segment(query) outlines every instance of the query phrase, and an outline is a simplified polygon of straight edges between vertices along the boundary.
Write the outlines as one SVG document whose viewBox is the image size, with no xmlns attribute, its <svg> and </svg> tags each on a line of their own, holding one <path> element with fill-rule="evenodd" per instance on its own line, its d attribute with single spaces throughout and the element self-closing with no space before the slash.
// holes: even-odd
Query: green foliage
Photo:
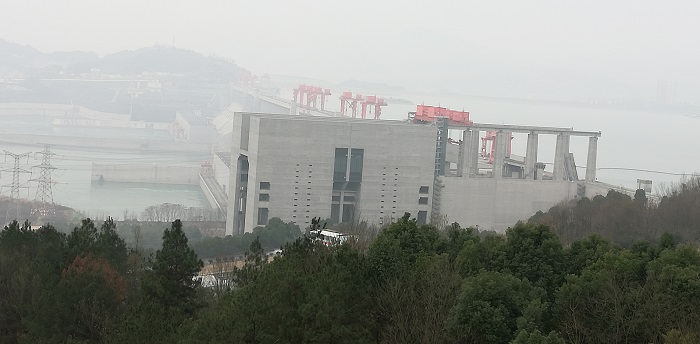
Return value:
<svg viewBox="0 0 700 344">
<path fill-rule="evenodd" d="M 420 256 L 427 255 L 435 251 L 439 242 L 440 236 L 438 231 L 433 227 L 424 225 L 419 227 L 415 219 L 410 219 L 410 214 L 406 213 L 402 218 L 388 226 L 376 239 L 369 251 L 369 258 L 375 271 L 377 277 L 383 279 L 391 278 L 409 269 Z"/>
<path fill-rule="evenodd" d="M 152 266 L 152 272 L 145 281 L 144 289 L 153 300 L 164 308 L 170 310 L 176 310 L 191 314 L 197 308 L 196 291 L 200 283 L 195 277 L 203 266 L 203 262 L 197 258 L 196 253 L 187 244 L 188 240 L 182 228 L 181 220 L 175 220 L 170 228 L 165 230 L 163 234 L 163 248 L 157 251 Z"/>
<path fill-rule="evenodd" d="M 285 244 L 299 238 L 302 234 L 300 227 L 292 222 L 286 223 L 282 222 L 279 218 L 271 218 L 265 227 L 256 227 L 252 233 L 247 233 L 240 235 L 227 236 L 222 238 L 218 237 L 212 237 L 204 238 L 198 242 L 192 245 L 192 247 L 201 259 L 217 259 L 227 257 L 234 257 L 242 255 L 257 237 L 262 247 L 271 250 L 279 248 Z"/>
<path fill-rule="evenodd" d="M 553 331 L 546 335 L 542 334 L 539 330 L 536 330 L 532 332 L 524 331 L 520 331 L 514 340 L 509 343 L 511 344 L 565 344 L 565 342 L 558 333 Z"/>
<path fill-rule="evenodd" d="M 196 277 L 203 264 L 189 244 L 188 234 L 178 219 L 162 233 L 162 247 L 148 260 L 138 244 L 130 252 L 119 234 L 138 227 L 120 228 L 110 219 L 98 225 L 86 218 L 68 236 L 47 225 L 33 232 L 29 223 L 12 222 L 0 234 L 0 343 L 63 343 L 86 342 L 123 343 L 179 342 L 184 343 L 492 343 L 697 343 L 700 337 L 700 251 L 671 229 L 648 240 L 631 240 L 624 249 L 595 234 L 563 246 L 557 236 L 571 232 L 553 231 L 543 224 L 517 224 L 503 235 L 461 228 L 455 223 L 442 233 L 430 226 L 420 226 L 407 214 L 361 247 L 350 242 L 333 244 L 319 240 L 311 232 L 303 237 L 298 226 L 275 219 L 252 233 L 218 240 L 227 244 L 210 249 L 245 256 L 242 266 L 218 272 L 230 279 L 219 288 L 202 288 Z M 595 215 L 596 209 L 629 206 L 627 216 L 652 209 L 623 195 L 613 194 L 579 201 L 576 208 L 538 214 L 538 221 L 564 221 L 570 229 L 585 223 L 600 227 L 609 220 L 625 226 L 621 214 Z M 269 244 L 282 245 L 282 253 L 271 260 L 265 249 L 280 247 Z M 312 229 L 321 228 L 322 222 L 315 217 Z"/>
<path fill-rule="evenodd" d="M 206 312 L 200 321 L 189 324 L 190 334 L 184 342 L 198 342 L 200 336 L 206 336 L 206 341 L 213 343 L 327 343 L 331 342 L 350 343 L 364 343 L 371 339 L 373 325 L 371 317 L 371 290 L 367 275 L 367 259 L 346 245 L 327 247 L 310 238 L 305 237 L 283 247 L 284 254 L 264 269 L 262 274 L 249 284 L 223 297 L 214 312 Z"/>
<path fill-rule="evenodd" d="M 233 273 L 234 277 L 232 283 L 237 287 L 243 287 L 252 283 L 259 277 L 267 263 L 267 258 L 260 242 L 259 238 L 256 238 L 251 244 L 249 249 L 245 254 L 245 264 L 240 268 L 235 268 Z"/>
<path fill-rule="evenodd" d="M 548 227 L 542 225 L 536 226 L 519 223 L 506 231 L 505 259 L 504 269 L 517 277 L 528 280 L 534 285 L 544 289 L 549 293 L 553 293 L 563 280 L 564 274 L 564 253 L 561 245 L 557 237 Z"/>
<path fill-rule="evenodd" d="M 594 234 L 582 240 L 577 241 L 571 244 L 564 252 L 565 262 L 567 262 L 566 267 L 566 274 L 580 275 L 583 270 L 599 260 L 605 254 L 612 249 L 612 245 L 609 242 L 598 235 Z"/>
<path fill-rule="evenodd" d="M 459 296 L 457 305 L 453 308 L 449 324 L 449 331 L 463 342 L 478 343 L 508 343 L 514 338 L 519 322 L 532 325 L 536 327 L 540 326 L 542 314 L 544 291 L 531 285 L 528 281 L 519 279 L 513 275 L 495 272 L 483 272 L 471 277 L 466 278 Z"/>
<path fill-rule="evenodd" d="M 614 243 L 627 247 L 639 241 L 657 242 L 662 232 L 667 232 L 677 240 L 696 242 L 700 240 L 700 213 L 697 207 L 700 202 L 700 177 L 695 176 L 670 187 L 665 191 L 666 195 L 658 202 L 652 202 L 643 190 L 637 190 L 633 198 L 612 190 L 605 196 L 596 196 L 592 199 L 585 198 L 554 206 L 545 213 L 538 212 L 529 219 L 529 223 L 546 225 L 553 228 L 564 244 L 569 244 L 594 234 L 598 234 Z"/>
<path fill-rule="evenodd" d="M 417 261 L 413 270 L 384 282 L 377 287 L 377 295 L 375 299 L 378 315 L 381 322 L 380 337 L 381 342 L 392 343 L 405 343 L 409 342 L 426 343 L 449 343 L 454 342 L 454 336 L 446 330 L 450 312 L 456 303 L 461 283 L 461 278 L 447 254 L 420 257 Z"/>
<path fill-rule="evenodd" d="M 501 271 L 505 263 L 505 252 L 506 242 L 505 237 L 498 235 L 479 236 L 473 240 L 466 241 L 460 251 L 456 260 L 457 266 L 463 277 L 473 276 L 481 271 Z"/>
</svg>

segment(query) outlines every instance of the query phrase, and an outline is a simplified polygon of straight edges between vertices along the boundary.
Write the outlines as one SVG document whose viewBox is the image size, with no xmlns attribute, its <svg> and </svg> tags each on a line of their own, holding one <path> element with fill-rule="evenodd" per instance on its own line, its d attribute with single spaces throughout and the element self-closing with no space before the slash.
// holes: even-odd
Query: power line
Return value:
<svg viewBox="0 0 700 344">
<path fill-rule="evenodd" d="M 689 173 L 681 173 L 675 172 L 661 171 L 642 169 L 635 168 L 619 167 L 600 167 L 595 170 L 614 170 L 629 171 L 642 172 L 659 174 L 677 176 L 691 176 L 699 174 L 697 172 Z M 586 168 L 586 166 L 575 166 L 578 168 Z"/>
<path fill-rule="evenodd" d="M 630 171 L 645 172 L 659 174 L 678 176 L 690 176 L 695 174 L 697 173 L 680 173 L 672 172 L 660 171 L 641 169 L 632 168 L 616 167 L 608 167 L 606 168 L 598 168 L 598 170 L 617 170 Z"/>
</svg>

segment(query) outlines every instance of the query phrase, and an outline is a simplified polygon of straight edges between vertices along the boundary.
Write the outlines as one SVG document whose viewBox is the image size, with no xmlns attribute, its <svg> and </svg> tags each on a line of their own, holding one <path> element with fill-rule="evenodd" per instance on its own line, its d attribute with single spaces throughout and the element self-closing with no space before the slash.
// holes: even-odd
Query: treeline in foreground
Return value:
<svg viewBox="0 0 700 344">
<path fill-rule="evenodd" d="M 350 241 L 329 247 L 307 235 L 285 245 L 282 255 L 268 263 L 258 239 L 252 242 L 245 264 L 229 274 L 220 274 L 224 280 L 214 287 L 204 289 L 194 277 L 203 265 L 188 244 L 179 219 L 163 232 L 163 247 L 148 259 L 135 250 L 129 250 L 116 233 L 114 222 L 107 220 L 99 229 L 88 219 L 66 236 L 47 225 L 35 232 L 14 222 L 0 234 L 0 342 L 12 343 L 352 343 L 700 343 L 700 254 L 694 246 L 677 245 L 671 235 L 663 235 L 656 245 L 643 241 L 622 249 L 595 235 L 563 247 L 556 235 L 545 225 L 517 224 L 503 235 L 488 235 L 454 225 L 442 233 L 431 226 L 419 226 L 408 214 L 383 230 L 368 246 Z"/>
</svg>

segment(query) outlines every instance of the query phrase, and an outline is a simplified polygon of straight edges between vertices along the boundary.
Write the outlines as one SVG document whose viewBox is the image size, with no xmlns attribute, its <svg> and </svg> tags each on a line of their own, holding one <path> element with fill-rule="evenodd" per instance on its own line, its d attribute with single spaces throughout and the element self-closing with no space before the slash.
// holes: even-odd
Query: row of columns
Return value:
<svg viewBox="0 0 700 344">
<path fill-rule="evenodd" d="M 466 129 L 463 133 L 462 143 L 463 147 L 459 161 L 459 169 L 462 176 L 475 176 L 479 173 L 478 162 L 480 143 L 480 130 Z M 538 163 L 538 133 L 532 131 L 528 135 L 523 178 L 531 180 L 542 179 L 543 165 Z M 566 180 L 566 161 L 570 146 L 570 134 L 564 132 L 557 134 L 553 172 L 553 180 L 562 181 Z M 503 178 L 503 171 L 505 159 L 508 154 L 508 144 L 512 133 L 502 130 L 497 132 L 493 164 L 493 177 L 497 179 Z M 589 182 L 596 180 L 597 136 L 590 136 L 589 142 L 585 180 Z"/>
</svg>

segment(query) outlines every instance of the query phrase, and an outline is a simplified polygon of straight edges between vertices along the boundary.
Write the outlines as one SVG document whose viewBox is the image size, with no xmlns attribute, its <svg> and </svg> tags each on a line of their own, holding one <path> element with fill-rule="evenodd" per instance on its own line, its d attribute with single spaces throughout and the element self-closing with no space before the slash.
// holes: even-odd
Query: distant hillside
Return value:
<svg viewBox="0 0 700 344">
<path fill-rule="evenodd" d="M 219 58 L 210 57 L 188 50 L 163 46 L 155 46 L 129 51 L 123 51 L 100 58 L 93 52 L 64 52 L 44 53 L 32 47 L 13 43 L 0 39 L 0 70 L 20 72 L 29 77 L 51 77 L 61 71 L 78 74 L 89 72 L 96 69 L 103 73 L 113 74 L 136 75 L 147 72 L 179 74 L 192 79 L 203 79 L 230 82 L 241 76 L 251 74 L 233 63 Z"/>
<path fill-rule="evenodd" d="M 250 73 L 232 62 L 219 58 L 206 56 L 192 51 L 164 46 L 156 46 L 120 52 L 100 58 L 95 53 L 71 52 L 43 53 L 31 47 L 0 41 L 0 97 L 0 102 L 40 102 L 81 105 L 99 111 L 131 114 L 133 120 L 172 122 L 177 111 L 198 111 L 207 116 L 219 110 L 220 105 L 226 103 L 230 84 L 238 81 L 250 79 Z M 157 89 L 144 91 L 135 98 L 131 92 L 135 85 L 122 82 L 111 82 L 111 75 L 121 75 L 127 79 L 142 78 L 159 81 Z M 4 77 L 23 80 L 1 82 Z"/>
<path fill-rule="evenodd" d="M 13 43 L 0 39 L 0 69 L 23 72 L 28 72 L 52 66 L 58 66 L 62 68 L 75 63 L 84 63 L 92 61 L 96 61 L 100 58 L 94 53 L 88 52 L 65 52 L 43 53 L 32 47 Z"/>
<path fill-rule="evenodd" d="M 368 91 L 381 92 L 392 92 L 396 93 L 405 91 L 405 88 L 399 86 L 395 86 L 382 83 L 369 82 L 350 79 L 338 84 L 339 88 Z"/>
<path fill-rule="evenodd" d="M 172 73 L 192 77 L 222 79 L 232 80 L 248 72 L 235 64 L 218 58 L 208 57 L 193 51 L 163 46 L 155 46 L 129 51 L 124 51 L 109 55 L 99 60 L 80 64 L 76 64 L 70 67 L 76 72 L 86 72 L 93 68 L 97 68 L 103 73 L 132 75 L 147 72 Z"/>
</svg>

